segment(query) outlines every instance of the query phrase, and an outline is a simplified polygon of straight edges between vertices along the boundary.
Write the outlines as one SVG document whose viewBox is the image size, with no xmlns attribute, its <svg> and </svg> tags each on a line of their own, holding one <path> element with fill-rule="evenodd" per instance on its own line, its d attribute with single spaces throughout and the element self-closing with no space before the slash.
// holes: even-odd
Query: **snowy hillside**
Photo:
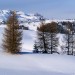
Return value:
<svg viewBox="0 0 75 75">
<path fill-rule="evenodd" d="M 23 34 L 22 47 L 22 52 L 32 52 L 34 47 L 35 40 L 37 39 L 37 33 L 36 29 L 38 25 L 39 24 L 35 25 L 34 26 L 31 22 L 31 25 L 29 25 L 27 24 L 28 28 L 29 26 L 29 30 L 23 30 Z M 65 47 L 66 44 L 65 39 L 65 34 L 58 33 L 57 36 L 58 40 L 58 44 L 59 44 L 57 48 L 58 48 L 57 50 L 60 54 L 65 50 L 63 49 L 62 51 L 62 47 Z M 4 29 L 6 26 L 7 25 L 1 25 L 0 28 L 0 48 L 1 46 L 0 51 L 3 51 L 2 46 L 2 41 L 3 37 Z M 25 26 L 26 26 L 26 25 L 25 24 Z"/>
<path fill-rule="evenodd" d="M 27 14 L 21 11 L 16 11 L 18 19 L 19 19 L 19 23 L 28 23 L 35 22 L 39 22 L 41 17 L 44 17 L 42 16 L 41 15 L 37 13 L 33 14 Z M 0 23 L 5 23 L 7 19 L 10 15 L 11 14 L 11 10 L 0 10 Z"/>
<path fill-rule="evenodd" d="M 24 29 L 23 34 L 22 47 L 22 51 L 25 52 L 32 52 L 33 51 L 33 47 L 36 36 L 36 31 L 32 30 L 25 30 Z M 0 28 L 0 51 L 3 51 L 2 46 L 2 42 L 3 36 L 5 25 L 1 25 Z"/>
<path fill-rule="evenodd" d="M 33 50 L 34 43 L 36 36 L 36 31 L 29 30 L 25 30 L 24 32 L 23 30 L 23 36 L 22 45 L 23 43 L 22 47 L 22 51 L 25 52 L 32 52 Z"/>
<path fill-rule="evenodd" d="M 30 54 L 16 55 L 12 55 L 1 53 L 0 54 L 0 75 L 75 75 L 75 57 L 73 56 L 67 56 L 65 55 L 66 56 L 61 55 L 57 55 L 43 54 Z"/>
<path fill-rule="evenodd" d="M 23 30 L 23 34 L 22 47 L 22 52 L 32 52 L 34 47 L 35 40 L 37 39 L 37 35 L 36 26 L 32 25 L 29 26 L 30 29 L 28 30 Z M 65 43 L 64 36 L 65 38 L 64 34 L 59 34 L 61 33 L 57 34 L 57 38 L 60 40 L 58 40 L 59 44 L 58 48 L 58 52 L 62 53 L 61 47 L 64 47 L 65 45 Z M 6 26 L 7 25 L 1 25 L 0 28 L 0 48 L 1 46 L 0 51 L 2 50 L 3 51 L 1 48 L 2 48 L 2 41 L 3 37 L 4 29 Z"/>
<path fill-rule="evenodd" d="M 23 12 L 19 11 L 17 11 L 18 18 L 21 26 L 25 26 L 29 28 L 29 30 L 23 30 L 23 34 L 22 47 L 21 54 L 13 55 L 7 53 L 6 54 L 2 48 L 2 41 L 3 37 L 4 29 L 6 25 L 2 25 L 1 23 L 0 28 L 0 75 L 75 75 L 75 56 L 73 56 L 69 55 L 71 56 L 63 55 L 61 48 L 62 49 L 61 47 L 65 46 L 64 34 L 58 33 L 57 35 L 59 44 L 58 46 L 58 50 L 60 53 L 61 54 L 57 54 L 55 53 L 51 55 L 52 54 L 34 54 L 32 53 L 35 40 L 37 36 L 36 33 L 37 35 L 37 26 L 41 25 L 40 24 L 40 22 L 38 21 L 40 17 L 40 15 L 38 14 L 34 14 L 36 15 L 32 14 L 28 15 L 29 14 L 24 14 Z M 2 22 L 8 18 L 10 11 L 4 10 L 2 11 L 0 11 L 0 21 Z M 46 20 L 46 23 L 52 22 L 52 21 L 56 22 L 69 21 L 67 20 Z M 70 20 L 70 22 L 72 22 L 75 20 Z"/>
<path fill-rule="evenodd" d="M 34 22 L 36 24 L 38 22 L 40 22 L 40 18 L 43 18 L 43 15 L 41 15 L 38 13 L 29 14 L 22 11 L 16 11 L 19 22 L 20 23 L 30 23 Z M 10 15 L 11 14 L 11 10 L 0 10 L 0 24 L 1 24 L 5 23 L 7 19 Z M 63 18 L 63 20 L 57 19 L 49 19 L 45 18 L 47 24 L 48 23 L 53 21 L 56 22 L 61 22 L 65 21 L 66 23 L 66 21 L 73 22 L 75 21 L 74 19 L 68 19 L 64 20 Z"/>
</svg>

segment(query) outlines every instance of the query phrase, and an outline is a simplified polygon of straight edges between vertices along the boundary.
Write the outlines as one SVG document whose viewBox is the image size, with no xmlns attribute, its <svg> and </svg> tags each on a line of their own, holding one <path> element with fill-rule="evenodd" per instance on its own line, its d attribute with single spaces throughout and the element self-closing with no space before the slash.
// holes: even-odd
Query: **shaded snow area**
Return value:
<svg viewBox="0 0 75 75">
<path fill-rule="evenodd" d="M 12 55 L 1 53 L 0 54 L 0 75 L 75 75 L 75 56 L 57 55 L 43 54 L 30 54 L 16 55 Z"/>
</svg>

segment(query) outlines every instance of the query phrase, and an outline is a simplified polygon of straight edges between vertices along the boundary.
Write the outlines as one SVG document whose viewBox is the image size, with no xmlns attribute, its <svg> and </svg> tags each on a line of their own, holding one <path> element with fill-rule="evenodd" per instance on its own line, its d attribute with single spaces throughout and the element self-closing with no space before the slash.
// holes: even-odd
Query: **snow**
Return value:
<svg viewBox="0 0 75 75">
<path fill-rule="evenodd" d="M 23 34 L 22 47 L 22 51 L 25 52 L 32 52 L 33 51 L 33 47 L 36 36 L 36 31 L 32 30 L 23 30 Z M 1 46 L 0 51 L 2 50 L 2 41 L 3 37 L 4 29 L 6 26 L 7 25 L 1 25 L 0 28 L 0 48 Z"/>
<path fill-rule="evenodd" d="M 28 30 L 24 30 L 23 32 L 23 36 L 22 45 L 23 43 L 22 47 L 22 51 L 28 51 L 32 52 L 34 43 L 36 36 L 36 31 Z"/>
<path fill-rule="evenodd" d="M 30 54 L 16 55 L 11 55 L 4 53 L 0 53 L 0 75 L 74 75 L 75 73 L 75 57 L 73 56 L 59 55 L 42 54 Z"/>
<path fill-rule="evenodd" d="M 66 39 L 65 34 L 58 33 L 57 36 L 59 45 L 58 43 L 58 52 L 61 53 L 62 53 L 66 44 L 65 39 L 65 37 Z M 63 50 L 60 48 L 63 47 Z"/>
<path fill-rule="evenodd" d="M 61 19 L 63 20 L 59 19 L 49 19 L 51 20 L 46 20 L 46 24 L 47 23 L 51 22 L 49 23 L 53 22 L 57 22 L 55 23 L 62 22 L 74 22 L 75 20 L 73 19 Z"/>
<path fill-rule="evenodd" d="M 5 25 L 1 25 L 0 28 L 0 75 L 75 75 L 75 56 L 71 56 L 71 55 L 69 56 L 61 54 L 62 55 L 54 54 L 34 54 L 32 53 L 34 42 L 36 38 L 36 25 L 35 28 L 33 24 L 32 24 L 27 27 L 32 28 L 29 30 L 23 30 L 23 35 L 22 46 L 22 50 L 21 54 L 13 55 L 6 53 L 4 53 L 1 47 L 3 36 L 4 29 Z M 62 43 L 59 46 L 60 49 L 64 44 L 64 35 L 60 34 L 57 35 L 57 36 L 59 39 L 59 43 Z"/>
<path fill-rule="evenodd" d="M 35 17 L 34 14 L 31 14 L 27 15 L 23 12 L 22 11 L 18 11 L 17 14 L 24 18 L 31 19 L 37 19 L 36 15 Z"/>
<path fill-rule="evenodd" d="M 37 13 L 33 14 L 32 13 L 28 14 L 22 11 L 16 11 L 18 18 L 19 22 L 22 23 L 20 22 L 28 23 L 36 22 L 40 22 L 40 18 L 43 16 Z M 0 10 L 0 23 L 2 23 L 2 22 L 7 20 L 7 18 L 10 14 L 10 10 Z M 59 19 L 49 19 L 45 18 L 46 22 L 46 23 L 53 22 L 53 21 L 56 22 L 64 22 L 62 21 L 69 22 L 67 21 L 71 22 L 74 22 L 75 20 L 73 19 L 61 19 L 63 20 Z M 35 23 L 35 24 L 36 24 L 37 23 Z"/>
<path fill-rule="evenodd" d="M 36 16 L 35 14 L 27 14 L 22 11 L 16 11 L 16 13 L 18 17 L 19 22 L 21 23 L 22 22 L 26 23 L 27 21 L 27 23 L 32 22 L 36 22 L 40 20 L 38 19 L 42 16 L 40 15 Z M 0 10 L 0 23 L 2 23 L 2 21 L 6 21 L 8 16 L 10 15 L 10 10 Z"/>
</svg>

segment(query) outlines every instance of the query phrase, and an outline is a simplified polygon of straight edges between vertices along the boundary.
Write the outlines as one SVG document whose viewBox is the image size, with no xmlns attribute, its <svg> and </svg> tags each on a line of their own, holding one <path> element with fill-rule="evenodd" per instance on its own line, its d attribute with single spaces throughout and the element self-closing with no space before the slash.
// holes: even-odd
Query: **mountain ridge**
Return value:
<svg viewBox="0 0 75 75">
<path fill-rule="evenodd" d="M 43 16 L 37 13 L 33 14 L 27 14 L 22 11 L 16 11 L 17 16 L 19 21 L 19 23 L 25 23 L 38 22 L 41 20 L 39 19 L 43 17 Z M 10 16 L 11 12 L 11 10 L 0 10 L 0 23 L 2 23 L 6 22 L 7 18 Z"/>
</svg>

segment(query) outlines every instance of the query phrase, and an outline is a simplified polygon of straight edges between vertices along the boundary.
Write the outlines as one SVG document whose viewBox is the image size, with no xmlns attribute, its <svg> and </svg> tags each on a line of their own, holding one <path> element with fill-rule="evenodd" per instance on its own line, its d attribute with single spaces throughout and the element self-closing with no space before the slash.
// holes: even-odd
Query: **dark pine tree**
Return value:
<svg viewBox="0 0 75 75">
<path fill-rule="evenodd" d="M 9 17 L 7 21 L 7 25 L 4 31 L 5 31 L 3 35 L 4 36 L 3 43 L 2 45 L 4 50 L 9 53 L 15 54 L 19 52 L 20 52 L 21 48 L 22 41 L 21 43 L 22 37 L 22 32 L 23 31 L 19 30 L 19 25 L 16 13 L 15 11 L 11 11 L 11 15 Z"/>
<path fill-rule="evenodd" d="M 35 40 L 34 47 L 33 53 L 39 53 L 37 42 Z"/>
<path fill-rule="evenodd" d="M 66 22 L 66 26 L 67 30 L 66 36 L 67 38 L 66 37 L 67 44 L 66 49 L 67 47 L 67 55 L 73 55 L 73 51 L 74 41 L 74 31 L 73 24 L 70 22 Z"/>
</svg>

